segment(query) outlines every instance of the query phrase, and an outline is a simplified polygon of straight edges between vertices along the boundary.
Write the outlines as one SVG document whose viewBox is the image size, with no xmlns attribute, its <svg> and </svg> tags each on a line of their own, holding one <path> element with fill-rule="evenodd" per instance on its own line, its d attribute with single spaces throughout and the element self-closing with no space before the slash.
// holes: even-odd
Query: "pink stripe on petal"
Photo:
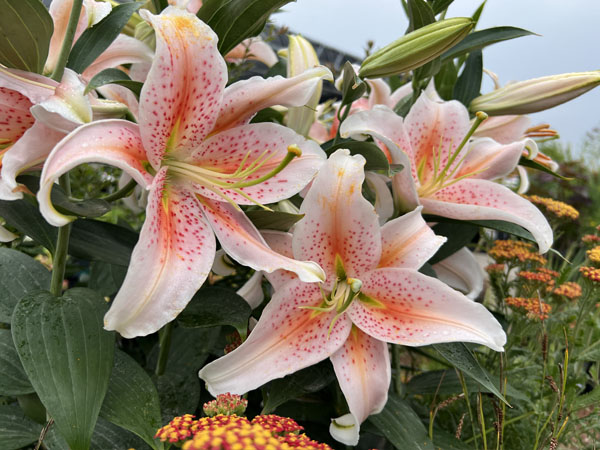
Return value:
<svg viewBox="0 0 600 450">
<path fill-rule="evenodd" d="M 288 198 L 302 190 L 312 179 L 325 161 L 325 154 L 315 142 L 306 139 L 292 130 L 277 124 L 269 123 L 258 123 L 245 125 L 224 131 L 207 139 L 197 153 L 190 158 L 196 165 L 224 173 L 234 173 L 244 161 L 244 168 L 249 167 L 259 156 L 274 155 L 261 168 L 242 181 L 250 181 L 266 175 L 278 166 L 287 155 L 289 146 L 294 145 L 301 149 L 302 154 L 291 161 L 283 170 L 273 177 L 254 186 L 245 187 L 240 189 L 255 201 L 264 204 L 272 203 Z M 231 190 L 217 188 L 239 204 L 254 204 L 256 203 Z M 197 191 L 204 196 L 218 200 L 223 199 L 209 190 L 197 184 Z M 238 179 L 231 178 L 228 182 L 234 182 Z"/>
<path fill-rule="evenodd" d="M 485 345 L 500 352 L 507 339 L 501 326 L 489 311 L 480 304 L 473 301 L 434 278 L 426 276 L 410 269 L 383 268 L 372 271 L 362 277 L 363 286 L 361 292 L 382 306 L 355 300 L 348 312 L 354 324 L 366 333 L 380 340 L 403 345 L 418 346 L 447 342 L 472 342 Z"/>
<path fill-rule="evenodd" d="M 348 445 L 357 445 L 359 436 L 359 426 L 369 415 L 380 413 L 387 401 L 387 395 L 391 379 L 391 373 L 389 353 L 387 343 L 376 339 L 354 327 L 351 332 L 343 347 L 330 357 L 341 389 L 348 404 L 350 412 L 359 425 L 350 430 L 339 431 L 334 425 L 330 427 L 330 431 L 335 439 Z"/>
<path fill-rule="evenodd" d="M 32 104 L 25 96 L 14 90 L 0 87 L 0 140 L 7 140 L 13 143 L 23 135 L 33 124 L 35 120 L 29 111 Z"/>
<path fill-rule="evenodd" d="M 269 273 L 279 269 L 285 269 L 296 273 L 301 280 L 307 282 L 314 282 L 323 281 L 325 276 L 320 267 L 312 261 L 297 261 L 279 254 L 270 249 L 258 231 L 243 212 L 224 202 L 214 201 L 207 198 L 199 197 L 204 212 L 223 249 L 230 256 L 241 264 Z"/>
<path fill-rule="evenodd" d="M 429 198 L 421 198 L 424 208 L 422 212 L 460 220 L 501 220 L 517 224 L 528 230 L 536 240 L 541 253 L 545 253 L 553 243 L 553 234 L 551 228 L 543 214 L 530 202 L 504 186 L 487 180 L 464 179 L 435 193 Z"/>
<path fill-rule="evenodd" d="M 348 150 L 337 150 L 327 161 L 315 179 L 299 211 L 306 216 L 296 224 L 293 241 L 294 254 L 297 258 L 315 261 L 327 272 L 329 285 L 335 280 L 335 261 L 336 255 L 340 256 L 348 276 L 360 278 L 360 274 L 376 267 L 381 255 L 381 237 L 377 214 L 372 206 L 362 195 L 361 189 L 363 184 L 365 159 L 360 155 L 350 156 Z"/>
<path fill-rule="evenodd" d="M 206 382 L 207 388 L 213 395 L 229 392 L 241 394 L 258 387 L 273 379 L 280 378 L 321 361 L 330 356 L 343 345 L 350 332 L 351 324 L 345 316 L 339 317 L 329 335 L 329 328 L 336 312 L 319 313 L 300 307 L 305 306 L 318 306 L 322 300 L 321 293 L 317 285 L 295 281 L 287 284 L 274 295 L 264 310 L 258 323 L 244 343 L 234 351 L 207 365 L 200 371 L 199 376 Z"/>
<path fill-rule="evenodd" d="M 141 93 L 140 100 L 140 126 L 142 138 L 151 164 L 157 170 L 160 166 L 160 162 L 165 152 L 169 152 L 179 159 L 191 153 L 212 130 L 221 104 L 223 92 L 227 79 L 226 64 L 217 49 L 217 37 L 212 30 L 194 15 L 182 9 L 168 6 L 160 15 L 153 15 L 143 9 L 141 14 L 153 26 L 156 33 L 156 50 L 153 64 Z"/>
<path fill-rule="evenodd" d="M 164 325 L 174 319 L 185 307 L 207 277 L 213 262 L 216 246 L 214 236 L 202 213 L 198 202 L 191 193 L 165 185 L 167 169 L 163 168 L 158 172 L 150 189 L 146 217 L 139 240 L 134 249 L 126 277 L 104 320 L 106 330 L 117 330 L 123 337 L 131 338 L 156 332 Z"/>
<path fill-rule="evenodd" d="M 423 219 L 421 214 L 422 206 L 385 224 L 381 229 L 382 239 L 382 255 L 378 267 L 389 267 L 418 269 L 433 256 L 447 239 L 436 235 Z"/>
<path fill-rule="evenodd" d="M 59 176 L 80 164 L 94 162 L 112 165 L 120 168 L 125 171 L 144 187 L 152 182 L 152 177 L 143 167 L 146 156 L 139 134 L 138 125 L 124 120 L 106 120 L 83 125 L 60 141 L 48 157 L 41 176 L 38 198 L 40 205 L 40 210 L 48 222 L 56 226 L 62 226 L 69 222 L 70 218 L 59 213 L 54 209 L 50 201 L 50 193 L 53 185 Z"/>
</svg>

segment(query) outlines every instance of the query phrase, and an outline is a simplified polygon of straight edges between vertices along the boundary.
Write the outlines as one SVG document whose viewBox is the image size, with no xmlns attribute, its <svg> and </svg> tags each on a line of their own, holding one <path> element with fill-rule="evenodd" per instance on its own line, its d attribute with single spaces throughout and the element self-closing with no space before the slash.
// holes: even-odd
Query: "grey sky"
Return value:
<svg viewBox="0 0 600 450">
<path fill-rule="evenodd" d="M 521 27 L 542 35 L 521 38 L 497 44 L 484 50 L 484 66 L 498 74 L 501 83 L 560 73 L 594 70 L 600 68 L 598 57 L 598 43 L 600 39 L 600 0 L 488 0 L 479 24 L 478 29 L 504 25 Z M 399 0 L 299 0 L 284 7 L 285 11 L 272 17 L 277 24 L 290 26 L 290 30 L 362 58 L 367 40 L 373 40 L 377 49 L 403 35 L 408 23 Z M 531 116 L 535 123 L 547 122 L 557 129 L 564 141 L 571 142 L 576 149 L 587 131 L 600 124 L 600 87 L 566 104 Z M 447 17 L 470 16 L 481 2 L 477 0 L 455 0 L 449 10 Z M 493 89 L 489 79 L 484 82 L 483 93 Z"/>
</svg>

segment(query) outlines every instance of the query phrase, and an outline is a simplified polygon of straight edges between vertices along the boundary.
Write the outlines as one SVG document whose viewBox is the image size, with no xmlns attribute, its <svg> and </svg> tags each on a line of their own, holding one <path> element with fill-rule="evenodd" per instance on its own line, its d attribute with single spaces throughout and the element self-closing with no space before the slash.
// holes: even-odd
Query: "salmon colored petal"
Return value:
<svg viewBox="0 0 600 450">
<path fill-rule="evenodd" d="M 343 347 L 330 357 L 341 389 L 348 404 L 350 412 L 356 424 L 350 428 L 337 426 L 336 418 L 332 421 L 330 432 L 334 439 L 347 445 L 357 445 L 359 438 L 359 431 L 360 425 L 369 415 L 380 413 L 387 401 L 387 396 L 391 378 L 390 358 L 387 343 L 376 339 L 354 327 L 351 332 Z"/>
<path fill-rule="evenodd" d="M 411 346 L 417 346 L 448 342 L 472 342 L 485 345 L 497 351 L 502 351 L 506 336 L 500 324 L 484 306 L 471 300 L 434 278 L 423 275 L 411 269 L 382 268 L 365 274 L 361 277 L 362 285 L 361 294 L 371 298 L 369 302 L 355 301 L 347 312 L 352 322 L 363 331 L 377 339 L 392 343 Z"/>
<path fill-rule="evenodd" d="M 393 198 L 387 183 L 390 179 L 383 175 L 373 172 L 368 171 L 365 172 L 366 182 L 368 186 L 375 194 L 375 199 L 374 208 L 378 215 L 380 225 L 385 224 L 390 217 L 394 214 L 394 203 Z"/>
<path fill-rule="evenodd" d="M 295 281 L 285 285 L 281 290 L 277 291 L 265 308 L 258 323 L 244 343 L 234 351 L 207 365 L 198 374 L 206 383 L 206 387 L 213 396 L 227 392 L 241 394 L 257 388 L 273 379 L 280 378 L 326 359 L 343 345 L 351 330 L 351 323 L 345 316 L 339 317 L 329 334 L 330 324 L 335 315 L 335 311 L 317 314 L 313 311 L 302 307 L 309 306 L 318 306 L 322 301 L 321 293 L 317 285 Z"/>
<path fill-rule="evenodd" d="M 297 76 L 290 78 L 286 78 L 279 76 L 265 79 L 257 76 L 246 80 L 237 82 L 227 87 L 224 93 L 223 104 L 213 131 L 218 132 L 248 123 L 255 113 L 262 109 L 276 105 L 289 107 L 306 105 L 321 79 L 333 79 L 330 70 L 322 66 L 308 70 Z"/>
<path fill-rule="evenodd" d="M 129 88 L 115 84 L 107 84 L 96 89 L 101 95 L 107 99 L 119 102 L 127 106 L 133 117 L 137 120 L 139 116 L 139 102 L 135 94 Z"/>
<path fill-rule="evenodd" d="M 123 64 L 130 64 L 152 62 L 153 56 L 153 51 L 144 42 L 121 33 L 111 44 L 82 74 L 84 79 L 89 80 L 95 75 L 105 69 L 110 68 L 114 68 Z"/>
<path fill-rule="evenodd" d="M 432 229 L 426 223 L 421 216 L 422 206 L 385 224 L 381 229 L 382 241 L 382 255 L 378 267 L 388 267 L 418 269 L 433 256 L 446 240 L 445 237 L 435 235 Z"/>
<path fill-rule="evenodd" d="M 486 180 L 464 179 L 437 192 L 428 198 L 421 198 L 424 208 L 422 212 L 460 220 L 501 220 L 517 224 L 528 230 L 533 236 L 537 242 L 541 253 L 548 251 L 553 241 L 553 235 L 552 230 L 546 218 L 532 203 L 502 185 Z"/>
<path fill-rule="evenodd" d="M 244 180 L 249 181 L 262 177 L 276 168 L 287 155 L 289 146 L 297 146 L 302 154 L 295 158 L 278 174 L 254 186 L 240 188 L 244 193 L 252 198 L 251 200 L 231 190 L 218 189 L 238 204 L 273 203 L 290 197 L 299 192 L 310 182 L 324 162 L 326 157 L 324 152 L 314 141 L 308 140 L 287 127 L 272 123 L 257 123 L 244 125 L 218 133 L 207 139 L 196 153 L 190 157 L 194 164 L 224 173 L 235 173 L 243 162 L 244 168 L 248 167 L 261 157 L 272 155 L 265 164 Z M 217 200 L 223 201 L 223 197 L 196 183 L 196 191 L 202 195 Z M 233 177 L 229 182 L 236 182 Z"/>
<path fill-rule="evenodd" d="M 14 90 L 28 98 L 31 103 L 36 104 L 45 100 L 54 94 L 55 89 L 59 83 L 44 76 L 15 69 L 10 69 L 0 66 L 0 88 Z"/>
<path fill-rule="evenodd" d="M 445 102 L 431 99 L 437 97 L 437 93 L 423 92 L 412 107 L 406 117 L 404 122 L 414 153 L 414 159 L 417 168 L 423 159 L 427 159 L 423 171 L 423 176 L 425 180 L 434 173 L 434 157 L 439 158 L 439 167 L 445 167 L 450 156 L 458 147 L 470 128 L 469 115 L 466 107 L 459 102 L 454 100 Z M 455 166 L 460 157 L 455 162 L 451 167 Z"/>
<path fill-rule="evenodd" d="M 225 55 L 225 60 L 233 62 L 238 62 L 245 59 L 258 61 L 264 63 L 267 67 L 271 67 L 278 62 L 277 56 L 271 47 L 259 37 L 254 38 L 250 38 L 243 41 L 231 50 L 230 52 Z"/>
<path fill-rule="evenodd" d="M 145 221 L 141 231 L 139 240 L 134 249 L 126 277 L 121 287 L 104 319 L 105 329 L 118 331 L 123 337 L 130 338 L 154 333 L 177 316 L 184 308 L 204 282 L 212 265 L 216 248 L 214 236 L 202 213 L 199 203 L 191 193 L 165 185 L 167 168 L 163 168 L 157 174 L 151 187 Z"/>
<path fill-rule="evenodd" d="M 144 187 L 152 182 L 152 176 L 146 172 L 143 165 L 146 159 L 137 124 L 122 120 L 107 120 L 95 122 L 82 126 L 59 142 L 47 159 L 42 172 L 38 197 L 41 213 L 50 224 L 61 227 L 73 219 L 63 215 L 54 209 L 50 201 L 50 195 L 53 184 L 61 175 L 80 164 L 94 162 L 112 165 L 120 168 L 128 173 L 140 184 Z"/>
<path fill-rule="evenodd" d="M 194 149 L 199 146 L 205 137 L 211 132 L 221 105 L 223 92 L 227 79 L 227 66 L 217 50 L 217 35 L 194 15 L 182 9 L 168 6 L 160 15 L 153 15 L 143 9 L 140 13 L 153 27 L 156 35 L 156 49 L 154 61 L 140 96 L 140 113 L 139 122 L 143 142 L 148 154 L 148 160 L 157 171 L 164 153 L 167 152 L 179 159 L 188 155 Z"/>
<path fill-rule="evenodd" d="M 365 159 L 360 155 L 350 156 L 349 150 L 339 150 L 332 154 L 319 172 L 303 202 L 300 210 L 305 216 L 296 224 L 293 240 L 293 249 L 295 257 L 315 261 L 324 269 L 330 285 L 335 279 L 336 269 L 335 265 L 336 255 L 340 257 L 348 276 L 357 278 L 360 274 L 376 267 L 381 255 L 381 238 L 378 218 L 373 207 L 362 195 L 361 189 L 364 179 L 364 169 Z"/>
<path fill-rule="evenodd" d="M 381 79 L 376 79 L 372 80 L 366 80 L 366 81 L 370 88 L 370 93 L 368 99 L 368 109 L 372 109 L 376 105 L 384 105 L 393 108 L 394 105 L 390 104 L 391 89 L 387 83 Z"/>
<path fill-rule="evenodd" d="M 526 140 L 522 140 L 506 144 L 500 144 L 490 138 L 478 138 L 471 141 L 468 152 L 456 176 L 456 177 L 467 176 L 474 178 L 486 179 L 491 180 L 505 176 L 511 173 L 517 165 L 525 148 Z"/>
<path fill-rule="evenodd" d="M 502 144 L 508 144 L 521 139 L 525 136 L 527 130 L 531 125 L 531 118 L 521 115 L 506 115 L 504 116 L 497 116 L 489 117 L 480 124 L 473 136 L 476 137 L 489 137 Z"/>
<path fill-rule="evenodd" d="M 476 299 L 483 290 L 484 284 L 484 272 L 481 266 L 472 253 L 466 247 L 459 250 L 450 256 L 432 266 L 438 278 L 446 284 L 464 293 L 469 299 Z"/>
<path fill-rule="evenodd" d="M 398 88 L 391 94 L 390 99 L 388 106 L 393 109 L 398 103 L 398 102 L 410 94 L 411 96 L 413 91 L 411 82 L 405 84 Z"/>
<path fill-rule="evenodd" d="M 33 124 L 35 120 L 29 110 L 32 105 L 28 98 L 16 91 L 2 87 L 0 87 L 0 145 L 4 145 L 16 142 Z"/>
<path fill-rule="evenodd" d="M 279 269 L 285 269 L 296 273 L 301 280 L 307 282 L 323 281 L 325 277 L 323 272 L 317 264 L 311 261 L 297 261 L 279 254 L 270 249 L 258 231 L 243 212 L 227 203 L 212 200 L 198 196 L 207 219 L 225 252 L 241 264 L 269 273 Z"/>
<path fill-rule="evenodd" d="M 260 230 L 261 234 L 270 248 L 276 252 L 286 257 L 293 258 L 292 243 L 293 238 L 291 233 L 271 230 Z M 285 270 L 278 270 L 271 273 L 265 275 L 265 276 L 276 292 L 279 289 L 286 283 L 296 279 L 296 275 L 292 272 Z"/>
<path fill-rule="evenodd" d="M 23 194 L 18 188 L 16 177 L 24 171 L 31 168 L 40 167 L 56 144 L 65 137 L 65 133 L 52 129 L 37 121 L 17 142 L 6 151 L 1 161 L 0 184 L 2 187 L 0 190 L 0 199 L 5 200 L 15 200 L 23 198 Z"/>
</svg>

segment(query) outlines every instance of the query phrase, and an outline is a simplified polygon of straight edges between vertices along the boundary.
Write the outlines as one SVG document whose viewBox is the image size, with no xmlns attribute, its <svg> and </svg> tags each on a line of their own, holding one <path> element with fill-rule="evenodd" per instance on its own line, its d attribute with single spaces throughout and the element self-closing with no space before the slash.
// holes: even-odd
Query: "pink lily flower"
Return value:
<svg viewBox="0 0 600 450">
<path fill-rule="evenodd" d="M 387 107 L 377 106 L 370 111 L 358 112 L 348 117 L 341 126 L 342 137 L 370 135 L 381 141 L 389 151 L 391 162 L 403 165 L 404 169 L 393 177 L 393 188 L 396 201 L 400 208 L 406 211 L 422 204 L 424 213 L 465 220 L 502 220 L 517 224 L 528 230 L 536 240 L 542 253 L 549 249 L 553 240 L 552 230 L 542 213 L 531 203 L 506 187 L 492 181 L 511 173 L 517 166 L 525 145 L 525 140 L 503 145 L 490 138 L 479 138 L 468 142 L 472 132 L 467 109 L 457 101 L 443 102 L 432 89 L 423 92 L 404 120 Z"/>
<path fill-rule="evenodd" d="M 299 262 L 280 255 L 271 250 L 238 205 L 273 203 L 299 192 L 313 177 L 324 160 L 324 154 L 318 145 L 277 124 L 269 123 L 248 124 L 258 110 L 274 104 L 293 106 L 304 105 L 320 78 L 332 76 L 327 68 L 318 68 L 292 79 L 255 77 L 226 87 L 227 67 L 217 50 L 217 37 L 211 29 L 192 14 L 176 7 L 168 7 L 158 16 L 142 10 L 141 15 L 154 27 L 157 42 L 156 55 L 140 97 L 139 125 L 125 120 L 103 120 L 81 127 L 61 141 L 49 156 L 43 170 L 38 197 L 42 214 L 52 225 L 61 226 L 73 219 L 57 213 L 50 201 L 50 193 L 55 180 L 62 174 L 81 163 L 96 162 L 110 164 L 121 168 L 149 191 L 146 218 L 124 282 L 105 318 L 105 328 L 118 331 L 128 338 L 152 333 L 177 316 L 206 279 L 215 257 L 215 233 L 226 252 L 236 260 L 254 269 L 269 272 L 282 268 L 295 272 L 303 281 L 312 282 L 325 278 L 321 268 L 313 262 Z"/>
<path fill-rule="evenodd" d="M 365 159 L 361 155 L 349 156 L 348 150 L 337 150 L 318 173 L 301 207 L 304 218 L 297 224 L 293 234 L 292 246 L 294 258 L 315 260 L 325 271 L 328 280 L 320 285 L 291 279 L 280 271 L 277 280 L 270 278 L 275 287 L 275 293 L 249 337 L 239 348 L 204 367 L 199 373 L 212 395 L 228 392 L 241 394 L 323 360 L 329 357 L 350 410 L 349 414 L 333 421 L 329 430 L 334 438 L 348 445 L 358 443 L 360 425 L 369 415 L 379 413 L 385 404 L 391 376 L 387 343 L 416 346 L 455 341 L 480 343 L 500 352 L 507 338 L 499 323 L 486 309 L 438 280 L 419 273 L 417 269 L 435 253 L 446 239 L 435 235 L 422 219 L 419 208 L 380 227 L 372 205 L 362 195 Z M 279 234 L 280 245 L 285 246 L 286 234 Z"/>
</svg>

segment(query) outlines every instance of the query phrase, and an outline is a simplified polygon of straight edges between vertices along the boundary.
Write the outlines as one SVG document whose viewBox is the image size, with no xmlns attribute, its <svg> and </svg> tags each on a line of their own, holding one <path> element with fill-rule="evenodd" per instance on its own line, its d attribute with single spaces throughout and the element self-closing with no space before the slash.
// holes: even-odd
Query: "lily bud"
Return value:
<svg viewBox="0 0 600 450">
<path fill-rule="evenodd" d="M 318 57 L 312 45 L 304 37 L 297 35 L 290 35 L 287 53 L 288 60 L 287 69 L 287 77 L 290 78 L 320 65 Z M 288 110 L 286 122 L 287 126 L 302 135 L 307 136 L 311 126 L 315 119 L 315 112 L 321 96 L 322 88 L 322 81 L 320 81 L 314 91 L 313 94 L 305 106 L 293 107 Z"/>
<path fill-rule="evenodd" d="M 475 25 L 473 19 L 460 17 L 441 20 L 418 29 L 404 36 L 381 49 L 365 59 L 362 64 L 359 73 L 360 78 L 368 77 L 373 78 L 390 76 L 406 72 L 417 68 L 436 58 L 465 38 Z"/>
<path fill-rule="evenodd" d="M 545 110 L 569 101 L 592 89 L 600 84 L 600 70 L 587 72 L 571 73 L 549 76 L 513 83 L 489 93 L 478 97 L 473 100 L 468 108 L 472 111 L 484 111 L 490 115 L 527 114 Z"/>
</svg>

